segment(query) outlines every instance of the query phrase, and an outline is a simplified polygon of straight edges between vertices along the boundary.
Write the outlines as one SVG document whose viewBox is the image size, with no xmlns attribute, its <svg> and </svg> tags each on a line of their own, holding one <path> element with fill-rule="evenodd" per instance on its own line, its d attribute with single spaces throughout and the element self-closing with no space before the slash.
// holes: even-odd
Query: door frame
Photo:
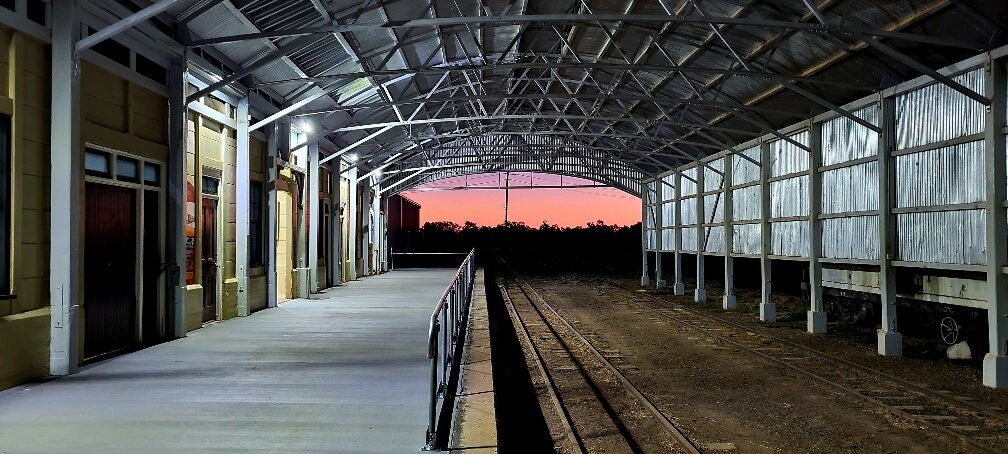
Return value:
<svg viewBox="0 0 1008 454">
<path fill-rule="evenodd" d="M 136 248 L 134 278 L 135 302 L 136 300 L 135 341 L 138 345 L 144 344 L 143 332 L 144 259 L 143 243 L 144 233 L 144 191 L 150 190 L 158 192 L 158 210 L 160 218 L 164 221 L 166 213 L 164 183 L 165 185 L 165 166 L 162 161 L 141 156 L 117 149 L 86 141 L 84 147 L 85 151 L 90 148 L 108 154 L 110 159 L 109 166 L 109 177 L 84 174 L 84 182 L 131 189 L 135 192 L 134 220 L 137 226 L 134 239 Z M 137 182 L 124 181 L 116 179 L 117 171 L 117 158 L 121 156 L 138 161 L 138 169 L 139 177 Z M 160 337 L 165 337 L 165 321 L 166 313 L 164 292 L 158 290 L 157 297 L 158 316 L 157 321 L 157 331 Z M 158 186 L 143 183 L 144 163 L 156 164 L 160 170 Z M 165 257 L 166 229 L 161 228 L 158 237 L 159 256 Z M 165 273 L 159 273 L 156 285 L 160 290 L 164 285 Z M 86 242 L 82 239 L 81 250 L 86 252 Z"/>
<path fill-rule="evenodd" d="M 215 307 L 216 315 L 214 321 L 202 322 L 203 325 L 220 321 L 223 319 L 223 309 L 222 305 L 223 289 L 223 283 L 222 274 L 223 266 L 221 260 L 223 253 L 223 216 L 221 206 L 221 199 L 219 192 L 224 183 L 222 178 L 211 173 L 204 172 L 209 167 L 204 166 L 204 170 L 201 174 L 201 179 L 205 177 L 214 179 L 218 181 L 218 194 L 209 194 L 202 192 L 202 180 L 200 183 L 200 210 L 202 210 L 202 200 L 213 200 L 215 205 L 214 212 L 214 219 L 216 235 L 214 253 L 214 260 L 217 265 L 217 271 L 215 274 L 214 291 L 216 295 L 215 302 Z M 202 221 L 202 215 L 200 215 L 199 232 L 200 250 L 202 250 L 202 246 L 204 227 Z M 202 285 L 203 279 L 202 274 L 204 271 L 202 263 L 200 269 L 201 274 L 199 284 Z M 207 292 L 206 287 L 202 291 Z"/>
</svg>

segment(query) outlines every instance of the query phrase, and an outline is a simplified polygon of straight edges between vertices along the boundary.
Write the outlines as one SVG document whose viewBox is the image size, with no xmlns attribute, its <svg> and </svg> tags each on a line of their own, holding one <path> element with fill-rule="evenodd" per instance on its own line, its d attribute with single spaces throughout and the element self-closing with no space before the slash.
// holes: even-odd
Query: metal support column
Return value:
<svg viewBox="0 0 1008 454">
<path fill-rule="evenodd" d="M 642 219 L 641 226 L 641 241 L 642 265 L 641 286 L 645 287 L 649 285 L 650 281 L 648 269 L 648 231 L 647 227 L 648 223 L 648 199 L 650 198 L 648 184 L 647 182 L 642 181 L 641 186 Z"/>
<path fill-rule="evenodd" d="M 771 265 L 770 259 L 772 227 L 769 221 L 770 217 L 770 192 L 768 180 L 770 176 L 770 148 L 768 142 L 760 142 L 760 193 L 761 203 L 760 207 L 761 252 L 760 256 L 761 286 L 760 321 L 776 321 L 776 308 L 772 298 Z"/>
<path fill-rule="evenodd" d="M 681 170 L 676 169 L 674 175 L 674 203 L 673 207 L 674 219 L 674 243 L 675 248 L 674 263 L 675 282 L 673 286 L 673 291 L 675 295 L 685 295 L 685 286 L 683 278 L 682 261 L 682 227 L 681 196 L 681 187 L 682 179 Z"/>
<path fill-rule="evenodd" d="M 249 246 L 250 192 L 250 169 L 249 130 L 249 97 L 244 97 L 239 100 L 237 108 L 236 151 L 235 174 L 235 255 L 235 268 L 237 284 L 237 316 L 249 316 Z"/>
<path fill-rule="evenodd" d="M 879 256 L 880 269 L 879 274 L 881 317 L 881 328 L 877 333 L 877 349 L 879 354 L 887 356 L 901 356 L 902 341 L 897 322 L 895 271 L 892 262 L 896 257 L 896 224 L 894 215 L 896 187 L 895 168 L 892 162 L 891 152 L 895 147 L 895 104 L 893 98 L 883 98 L 879 105 L 879 113 L 881 132 L 878 136 L 878 182 L 879 204 Z"/>
<path fill-rule="evenodd" d="M 655 183 L 656 191 L 653 209 L 655 221 L 655 278 L 656 288 L 664 288 L 668 285 L 662 277 L 662 255 L 664 220 L 663 206 L 664 198 L 662 194 L 664 193 L 664 183 L 661 179 L 657 179 Z"/>
<path fill-rule="evenodd" d="M 809 279 L 810 309 L 807 314 L 807 332 L 812 333 L 825 333 L 827 329 L 827 317 L 823 303 L 822 280 L 822 265 L 819 259 L 821 255 L 822 245 L 822 232 L 820 215 L 821 211 L 821 174 L 819 170 L 822 153 L 822 123 L 810 122 L 809 129 L 810 146 L 809 173 L 809 182 L 810 186 L 808 219 L 809 225 Z"/>
<path fill-rule="evenodd" d="M 1003 60 L 993 60 L 985 65 L 986 96 L 993 101 L 987 110 L 985 137 L 986 189 L 986 202 L 987 206 L 986 223 L 987 246 L 988 330 L 990 350 L 983 359 L 983 382 L 985 386 L 1004 389 L 1008 387 L 1008 282 L 1002 268 L 1008 263 L 1008 221 L 1004 205 L 1006 197 L 1006 162 L 1004 133 L 1006 110 L 1006 72 Z"/>
<path fill-rule="evenodd" d="M 319 163 L 319 143 L 315 141 L 308 145 L 308 158 L 306 178 L 306 188 L 308 203 L 307 208 L 308 214 L 307 239 L 308 276 L 307 294 L 317 293 L 319 289 L 318 280 L 318 260 L 319 252 L 318 247 L 320 198 L 319 179 L 320 168 Z"/>
<path fill-rule="evenodd" d="M 722 300 L 724 309 L 735 309 L 736 301 L 734 282 L 733 241 L 733 229 L 732 225 L 733 215 L 733 153 L 727 153 L 723 159 L 723 179 L 722 190 L 724 246 L 724 294 Z"/>
<path fill-rule="evenodd" d="M 78 4 L 77 0 L 63 0 L 52 4 L 53 25 L 51 53 L 51 167 L 50 190 L 51 204 L 50 217 L 50 261 L 49 290 L 51 311 L 50 336 L 50 374 L 55 375 L 69 375 L 76 371 L 79 360 L 78 340 L 82 281 L 81 276 L 81 225 L 83 181 L 83 160 L 79 127 L 80 62 L 74 50 L 79 33 Z"/>
<path fill-rule="evenodd" d="M 337 286 L 341 284 L 342 280 L 344 264 L 342 260 L 342 225 L 340 222 L 339 208 L 341 199 L 340 168 L 342 161 L 338 159 L 328 163 L 329 173 L 329 180 L 328 182 L 330 190 L 329 204 L 330 248 L 327 252 L 331 258 L 330 263 L 332 268 L 329 273 L 332 278 L 330 282 L 330 286 Z"/>
<path fill-rule="evenodd" d="M 169 91 L 168 114 L 168 155 L 166 163 L 166 173 L 167 203 L 166 212 L 167 222 L 165 235 L 167 240 L 165 261 L 166 269 L 165 281 L 167 301 L 166 312 L 171 311 L 169 329 L 173 337 L 180 338 L 186 335 L 187 300 L 186 295 L 186 250 L 187 246 L 186 225 L 187 186 L 186 175 L 186 156 L 188 109 L 185 103 L 185 90 L 187 77 L 186 56 L 173 59 L 170 65 L 168 87 Z"/>
<path fill-rule="evenodd" d="M 697 302 L 705 302 L 707 298 L 705 287 L 704 274 L 704 252 L 706 243 L 704 221 L 705 213 L 705 198 L 704 194 L 705 168 L 703 163 L 698 160 L 696 170 L 696 235 L 697 239 L 696 244 L 696 286 L 693 299 Z"/>
<path fill-rule="evenodd" d="M 276 245 L 278 233 L 277 192 L 276 184 L 279 173 L 278 160 L 281 155 L 281 149 L 285 154 L 289 147 L 289 123 L 285 118 L 274 123 L 268 137 L 266 161 L 265 165 L 267 182 L 267 195 L 266 230 L 264 235 L 267 239 L 267 261 L 266 265 L 267 287 L 267 307 L 277 307 L 277 256 Z"/>
</svg>

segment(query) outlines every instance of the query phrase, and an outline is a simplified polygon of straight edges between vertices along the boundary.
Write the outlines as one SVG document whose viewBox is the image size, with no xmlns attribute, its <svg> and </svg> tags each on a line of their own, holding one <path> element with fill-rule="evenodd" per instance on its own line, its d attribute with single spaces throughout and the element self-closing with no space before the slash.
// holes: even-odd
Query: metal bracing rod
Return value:
<svg viewBox="0 0 1008 454">
<path fill-rule="evenodd" d="M 337 152 L 326 157 L 319 162 L 320 165 L 345 154 L 367 141 L 372 139 L 385 132 L 393 128 L 395 126 L 386 126 L 343 148 Z M 291 148 L 292 152 L 306 145 L 312 141 L 310 140 L 304 143 Z"/>
<path fill-rule="evenodd" d="M 854 35 L 884 37 L 928 44 L 977 50 L 983 49 L 985 44 L 916 34 L 870 29 L 848 26 L 826 26 L 821 24 L 754 18 L 711 16 L 704 18 L 691 15 L 613 14 L 525 14 L 513 15 L 446 17 L 377 23 L 334 24 L 317 27 L 310 27 L 232 35 L 192 41 L 184 44 L 196 47 L 266 38 L 353 32 L 371 32 L 379 28 L 443 27 L 471 25 L 512 26 L 524 23 L 545 24 L 576 24 L 606 22 L 623 22 L 641 24 L 670 24 L 674 23 L 727 25 L 751 27 L 789 29 L 817 33 L 829 31 Z"/>
<path fill-rule="evenodd" d="M 180 1 L 187 2 L 193 0 L 161 0 L 115 22 L 91 35 L 76 42 L 75 49 L 77 53 L 90 48 L 97 44 L 118 34 L 130 29 L 152 17 L 166 10 Z"/>
</svg>

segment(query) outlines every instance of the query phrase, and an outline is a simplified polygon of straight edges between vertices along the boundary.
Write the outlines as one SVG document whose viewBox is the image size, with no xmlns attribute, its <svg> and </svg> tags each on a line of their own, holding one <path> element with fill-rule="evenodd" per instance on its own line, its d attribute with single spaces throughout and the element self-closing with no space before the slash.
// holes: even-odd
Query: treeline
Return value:
<svg viewBox="0 0 1008 454">
<path fill-rule="evenodd" d="M 641 238 L 640 223 L 628 226 L 610 225 L 601 220 L 583 226 L 562 227 L 544 222 L 539 227 L 533 227 L 521 222 L 511 222 L 494 226 L 478 226 L 471 221 L 461 225 L 448 221 L 426 222 L 418 232 L 404 232 L 405 243 L 396 249 L 412 252 L 466 252 L 475 247 L 490 254 L 500 254 L 514 263 L 520 263 L 524 266 L 588 269 L 611 270 L 639 267 Z"/>
</svg>

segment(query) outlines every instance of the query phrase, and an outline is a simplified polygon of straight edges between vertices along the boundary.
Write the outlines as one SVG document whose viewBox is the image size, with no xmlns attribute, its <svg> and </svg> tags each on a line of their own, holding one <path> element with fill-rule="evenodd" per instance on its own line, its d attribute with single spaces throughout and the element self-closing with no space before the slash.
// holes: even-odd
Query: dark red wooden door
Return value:
<svg viewBox="0 0 1008 454">
<path fill-rule="evenodd" d="M 136 191 L 129 189 L 87 182 L 86 189 L 85 267 L 85 294 L 83 310 L 85 322 L 84 345 L 84 358 L 88 359 L 134 346 L 136 339 Z"/>
<path fill-rule="evenodd" d="M 217 319 L 217 280 L 218 266 L 216 257 L 217 245 L 217 229 L 216 214 L 217 208 L 216 201 L 212 199 L 203 199 L 202 204 L 201 221 L 202 233 L 201 237 L 202 243 L 202 276 L 203 298 L 203 322 L 209 322 Z"/>
</svg>

